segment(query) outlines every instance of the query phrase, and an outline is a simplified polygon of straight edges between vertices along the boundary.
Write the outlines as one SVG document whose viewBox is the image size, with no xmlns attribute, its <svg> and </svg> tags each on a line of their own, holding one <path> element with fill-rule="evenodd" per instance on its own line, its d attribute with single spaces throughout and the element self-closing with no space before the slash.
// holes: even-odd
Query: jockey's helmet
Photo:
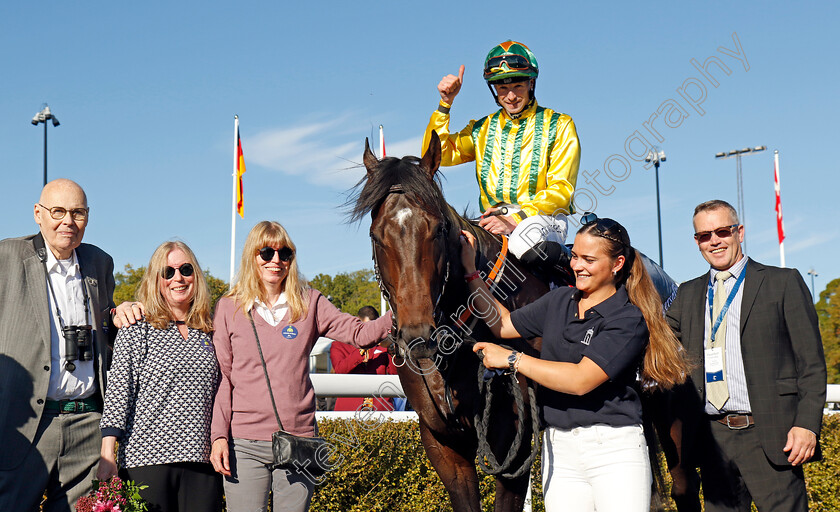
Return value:
<svg viewBox="0 0 840 512">
<path fill-rule="evenodd" d="M 507 41 L 493 47 L 486 57 L 484 67 L 484 78 L 489 84 L 498 83 L 510 83 L 539 77 L 539 69 L 537 61 L 534 55 L 528 47 L 522 43 L 514 41 Z"/>
</svg>

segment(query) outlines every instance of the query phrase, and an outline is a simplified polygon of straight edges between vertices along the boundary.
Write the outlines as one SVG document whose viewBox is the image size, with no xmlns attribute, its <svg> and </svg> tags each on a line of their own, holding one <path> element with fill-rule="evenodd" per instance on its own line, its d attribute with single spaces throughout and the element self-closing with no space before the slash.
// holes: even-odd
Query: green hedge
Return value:
<svg viewBox="0 0 840 512">
<path fill-rule="evenodd" d="M 336 467 L 316 489 L 311 508 L 312 512 L 355 511 L 451 511 L 447 494 L 439 478 L 425 455 L 420 439 L 417 422 L 386 422 L 380 425 L 371 425 L 349 420 L 319 421 L 320 433 L 337 446 L 339 459 Z M 809 494 L 810 510 L 817 512 L 840 511 L 840 415 L 825 416 L 821 437 L 824 459 L 820 462 L 806 464 L 805 471 Z M 483 510 L 492 511 L 495 490 L 493 477 L 480 472 L 480 483 Z M 539 474 L 539 458 L 532 471 L 532 511 L 544 512 Z M 665 510 L 676 510 L 671 503 L 665 503 Z"/>
</svg>

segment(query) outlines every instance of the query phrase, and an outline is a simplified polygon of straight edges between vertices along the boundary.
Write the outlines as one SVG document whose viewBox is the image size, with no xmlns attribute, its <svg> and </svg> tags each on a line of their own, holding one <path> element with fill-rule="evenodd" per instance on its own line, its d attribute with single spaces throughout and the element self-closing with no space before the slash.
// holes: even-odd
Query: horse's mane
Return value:
<svg viewBox="0 0 840 512">
<path fill-rule="evenodd" d="M 481 245 L 486 246 L 500 243 L 499 238 L 480 228 L 464 216 L 460 215 L 446 201 L 440 187 L 439 173 L 435 173 L 434 178 L 430 179 L 425 170 L 419 166 L 420 159 L 411 155 L 401 158 L 387 157 L 380 160 L 374 172 L 368 172 L 353 189 L 347 202 L 349 222 L 358 222 L 369 213 L 377 214 L 378 209 L 387 197 L 396 190 L 414 197 L 421 206 L 428 211 L 438 214 L 448 219 L 454 228 L 459 230 L 464 229 L 473 233 Z"/>
</svg>

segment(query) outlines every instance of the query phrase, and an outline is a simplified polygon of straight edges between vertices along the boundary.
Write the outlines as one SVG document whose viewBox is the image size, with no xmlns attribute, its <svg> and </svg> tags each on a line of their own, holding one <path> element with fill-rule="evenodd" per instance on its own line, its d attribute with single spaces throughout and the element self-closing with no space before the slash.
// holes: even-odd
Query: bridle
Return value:
<svg viewBox="0 0 840 512">
<path fill-rule="evenodd" d="M 450 251 L 447 243 L 450 227 L 450 221 L 443 213 L 444 224 L 442 228 L 442 238 L 444 241 L 444 248 L 445 270 L 442 285 L 433 306 L 433 315 L 436 325 L 440 324 L 443 317 L 443 312 L 440 307 L 441 300 L 444 295 L 450 276 L 451 266 Z M 383 282 L 376 249 L 376 243 L 372 230 L 369 234 L 371 239 L 372 253 L 372 257 L 374 264 L 374 275 L 379 287 L 381 293 L 392 313 L 392 332 L 391 336 L 396 340 L 397 324 L 397 317 L 396 312 L 391 302 L 391 296 Z M 405 192 L 401 184 L 395 184 L 390 187 L 388 194 L 404 194 Z M 384 203 L 385 198 L 381 199 Z"/>
</svg>

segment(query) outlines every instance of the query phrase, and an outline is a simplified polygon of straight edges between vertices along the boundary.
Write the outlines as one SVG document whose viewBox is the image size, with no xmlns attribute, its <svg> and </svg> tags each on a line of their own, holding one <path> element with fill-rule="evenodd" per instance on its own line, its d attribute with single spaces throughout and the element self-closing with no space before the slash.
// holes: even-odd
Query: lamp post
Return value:
<svg viewBox="0 0 840 512">
<path fill-rule="evenodd" d="M 43 109 L 32 118 L 31 123 L 36 126 L 40 123 L 44 124 L 44 178 L 44 185 L 48 184 L 47 183 L 47 121 L 52 120 L 53 126 L 56 127 L 60 125 L 58 120 L 51 112 L 49 106 L 45 104 Z"/>
<path fill-rule="evenodd" d="M 760 152 L 765 150 L 767 146 L 757 146 L 752 148 L 749 147 L 738 150 L 733 150 L 726 152 L 715 153 L 715 158 L 720 159 L 726 159 L 734 156 L 736 160 L 737 191 L 738 213 L 740 216 L 741 224 L 745 224 L 745 211 L 743 195 L 743 182 L 741 158 L 742 154 L 750 154 Z M 745 234 L 743 246 L 745 254 L 747 251 L 746 236 Z"/>
<path fill-rule="evenodd" d="M 814 278 L 819 275 L 815 270 L 815 269 L 811 268 L 808 272 L 808 273 L 811 277 L 811 284 L 812 298 L 816 301 L 814 282 Z"/>
<path fill-rule="evenodd" d="M 657 210 L 658 231 L 659 251 L 659 264 L 664 270 L 662 238 L 661 221 L 660 199 L 659 176 L 658 170 L 660 166 L 660 162 L 666 162 L 666 155 L 664 151 L 660 151 L 656 146 L 647 155 L 645 159 L 646 162 L 652 162 L 655 168 L 656 184 Z"/>
</svg>

